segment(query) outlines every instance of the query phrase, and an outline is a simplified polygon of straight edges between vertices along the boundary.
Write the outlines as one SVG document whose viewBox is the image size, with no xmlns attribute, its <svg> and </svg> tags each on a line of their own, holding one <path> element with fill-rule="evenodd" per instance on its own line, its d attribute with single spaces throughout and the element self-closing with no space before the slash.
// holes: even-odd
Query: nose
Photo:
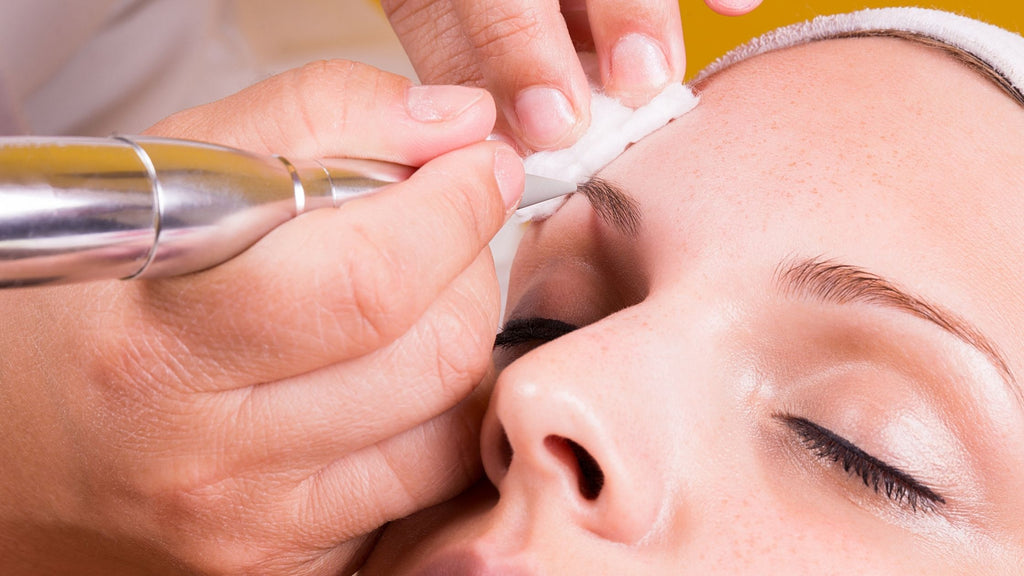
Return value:
<svg viewBox="0 0 1024 576">
<path fill-rule="evenodd" d="M 604 539 L 627 544 L 639 542 L 656 528 L 667 509 L 665 479 L 656 457 L 644 449 L 641 429 L 614 394 L 601 394 L 600 385 L 581 375 L 575 378 L 550 370 L 521 369 L 514 363 L 503 372 L 496 385 L 482 433 L 482 455 L 487 476 L 498 488 L 503 502 L 515 502 L 527 508 L 527 519 L 554 518 L 559 522 L 568 521 Z"/>
</svg>

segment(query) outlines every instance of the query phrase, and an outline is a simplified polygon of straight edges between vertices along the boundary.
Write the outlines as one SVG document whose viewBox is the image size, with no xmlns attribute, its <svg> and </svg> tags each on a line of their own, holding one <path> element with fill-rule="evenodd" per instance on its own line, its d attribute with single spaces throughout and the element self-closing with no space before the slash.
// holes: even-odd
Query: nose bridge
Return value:
<svg viewBox="0 0 1024 576">
<path fill-rule="evenodd" d="M 557 506 L 564 519 L 606 540 L 630 544 L 639 542 L 660 524 L 661 517 L 667 510 L 664 462 L 636 442 L 643 437 L 642 424 L 618 396 L 624 386 L 609 386 L 602 382 L 602 369 L 585 358 L 572 358 L 571 345 L 563 356 L 556 348 L 559 340 L 534 361 L 525 360 L 506 369 L 496 385 L 484 431 L 483 458 L 488 475 L 499 488 L 502 499 L 525 499 L 524 506 Z"/>
</svg>

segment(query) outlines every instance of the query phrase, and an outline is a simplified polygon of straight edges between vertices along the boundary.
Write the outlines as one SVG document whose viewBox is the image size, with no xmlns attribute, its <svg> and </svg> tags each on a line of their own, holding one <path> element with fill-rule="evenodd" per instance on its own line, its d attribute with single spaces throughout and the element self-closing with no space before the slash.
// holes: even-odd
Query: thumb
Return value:
<svg viewBox="0 0 1024 576">
<path fill-rule="evenodd" d="M 257 152 L 302 158 L 343 157 L 369 158 L 419 166 L 432 158 L 486 138 L 494 126 L 495 110 L 491 96 L 484 89 L 456 86 L 415 86 L 408 79 L 362 64 L 341 60 L 315 62 L 277 75 L 221 100 L 177 113 L 153 126 L 146 133 L 211 142 Z"/>
</svg>

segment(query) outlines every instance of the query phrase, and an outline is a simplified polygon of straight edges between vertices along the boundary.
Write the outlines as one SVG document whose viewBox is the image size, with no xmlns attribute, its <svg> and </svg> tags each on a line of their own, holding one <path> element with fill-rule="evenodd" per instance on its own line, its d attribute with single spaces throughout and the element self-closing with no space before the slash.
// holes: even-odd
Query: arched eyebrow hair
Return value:
<svg viewBox="0 0 1024 576">
<path fill-rule="evenodd" d="M 628 236 L 635 237 L 639 234 L 642 223 L 642 213 L 636 200 L 629 195 L 618 185 L 598 177 L 594 177 L 578 187 L 577 192 L 583 194 L 588 200 L 597 215 L 603 220 Z"/>
<path fill-rule="evenodd" d="M 816 258 L 783 261 L 773 276 L 773 285 L 784 295 L 801 298 L 808 298 L 827 303 L 845 304 L 858 302 L 879 305 L 896 309 L 931 322 L 981 352 L 995 367 L 1020 405 L 1024 408 L 1024 392 L 1019 385 L 1003 355 L 991 340 L 975 327 L 962 318 L 951 312 L 904 291 L 889 280 L 854 266 Z"/>
</svg>

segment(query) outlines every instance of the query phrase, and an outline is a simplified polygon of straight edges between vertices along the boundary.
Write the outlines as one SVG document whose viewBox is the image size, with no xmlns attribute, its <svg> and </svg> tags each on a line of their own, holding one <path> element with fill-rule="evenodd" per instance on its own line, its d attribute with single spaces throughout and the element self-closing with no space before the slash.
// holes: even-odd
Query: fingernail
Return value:
<svg viewBox="0 0 1024 576">
<path fill-rule="evenodd" d="M 424 85 L 408 87 L 406 103 L 409 115 L 414 119 L 421 122 L 432 123 L 448 121 L 462 114 L 479 101 L 484 96 L 484 91 L 478 88 L 448 85 Z"/>
<path fill-rule="evenodd" d="M 572 131 L 577 121 L 573 107 L 562 92 L 551 87 L 535 86 L 521 91 L 517 96 L 515 102 L 515 111 L 524 139 L 531 146 L 537 149 L 546 149 L 554 147 L 563 141 Z"/>
<path fill-rule="evenodd" d="M 507 212 L 512 211 L 519 201 L 523 193 L 525 181 L 525 172 L 522 160 L 510 147 L 500 146 L 495 150 L 494 163 L 494 172 L 497 184 Z"/>
<path fill-rule="evenodd" d="M 721 14 L 729 16 L 734 15 L 740 15 L 745 14 L 751 11 L 761 3 L 761 0 L 717 0 L 714 7 L 715 11 Z"/>
<path fill-rule="evenodd" d="M 522 149 L 521 145 L 516 141 L 514 137 L 496 128 L 486 139 L 488 140 L 500 142 L 507 145 L 516 151 L 521 157 L 527 155 L 530 151 Z"/>
<path fill-rule="evenodd" d="M 660 88 L 668 82 L 670 75 L 665 54 L 658 44 L 651 37 L 633 32 L 624 36 L 616 43 L 611 56 L 611 76 L 615 85 L 619 90 L 638 89 L 645 91 L 654 88 Z"/>
</svg>

